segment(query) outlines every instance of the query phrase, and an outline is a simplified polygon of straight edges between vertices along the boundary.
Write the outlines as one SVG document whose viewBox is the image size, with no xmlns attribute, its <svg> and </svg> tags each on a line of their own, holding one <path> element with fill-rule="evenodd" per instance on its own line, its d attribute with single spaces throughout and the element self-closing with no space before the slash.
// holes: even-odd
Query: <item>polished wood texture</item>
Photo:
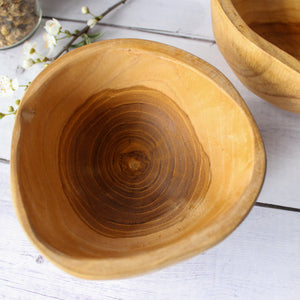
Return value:
<svg viewBox="0 0 300 300">
<path fill-rule="evenodd" d="M 293 112 L 300 113 L 300 2 L 297 0 L 255 0 L 251 1 L 243 0 L 211 0 L 212 20 L 214 33 L 218 47 L 233 70 L 245 86 L 262 98 L 270 102 L 279 107 Z"/>
<path fill-rule="evenodd" d="M 30 239 L 43 254 L 61 268 L 77 276 L 93 279 L 103 279 L 125 277 L 156 269 L 194 255 L 218 243 L 237 227 L 247 214 L 255 201 L 261 187 L 265 170 L 265 154 L 261 138 L 252 116 L 238 93 L 226 78 L 209 64 L 184 51 L 163 44 L 142 40 L 122 39 L 101 42 L 70 52 L 47 67 L 31 84 L 24 97 L 17 115 L 13 134 L 11 162 L 11 186 L 15 207 L 20 221 Z"/>
</svg>

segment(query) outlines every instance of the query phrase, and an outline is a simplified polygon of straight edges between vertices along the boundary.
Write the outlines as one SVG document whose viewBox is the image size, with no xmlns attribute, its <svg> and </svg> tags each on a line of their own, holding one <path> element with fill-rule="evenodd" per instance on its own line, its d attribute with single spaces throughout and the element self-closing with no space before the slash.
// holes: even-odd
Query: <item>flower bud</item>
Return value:
<svg viewBox="0 0 300 300">
<path fill-rule="evenodd" d="M 91 28 L 92 28 L 97 24 L 98 20 L 96 18 L 92 18 L 88 20 L 87 25 Z"/>
<path fill-rule="evenodd" d="M 87 6 L 83 6 L 81 9 L 82 14 L 88 14 L 89 12 L 89 8 Z"/>
<path fill-rule="evenodd" d="M 29 68 L 35 63 L 33 59 L 29 58 L 30 59 L 26 59 L 24 60 L 22 65 L 24 69 L 28 69 Z"/>
<path fill-rule="evenodd" d="M 14 112 L 14 110 L 13 106 L 9 106 L 7 109 L 8 112 Z"/>
</svg>

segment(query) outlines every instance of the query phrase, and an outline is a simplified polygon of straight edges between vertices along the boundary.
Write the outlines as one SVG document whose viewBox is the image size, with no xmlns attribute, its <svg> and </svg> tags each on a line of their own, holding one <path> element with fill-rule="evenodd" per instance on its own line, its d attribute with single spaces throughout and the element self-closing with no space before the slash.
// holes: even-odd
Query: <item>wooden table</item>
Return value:
<svg viewBox="0 0 300 300">
<path fill-rule="evenodd" d="M 224 241 L 212 249 L 189 260 L 153 273 L 129 279 L 112 281 L 88 281 L 75 278 L 58 269 L 49 262 L 31 245 L 18 222 L 12 204 L 9 187 L 9 166 L 6 161 L 10 155 L 10 140 L 14 121 L 12 117 L 1 120 L 0 125 L 0 292 L 0 298 L 15 299 L 205 299 L 300 299 L 300 116 L 281 110 L 262 100 L 246 89 L 234 75 L 221 55 L 214 41 L 211 24 L 209 0 L 128 0 L 127 4 L 119 8 L 104 19 L 101 26 L 97 25 L 94 29 L 104 33 L 102 39 L 123 38 L 142 38 L 166 43 L 188 51 L 207 61 L 219 69 L 229 78 L 245 100 L 256 120 L 265 144 L 267 156 L 267 172 L 264 185 L 256 204 L 244 222 Z M 40 28 L 31 40 L 36 41 L 41 48 L 44 22 L 48 19 L 54 17 L 60 21 L 65 29 L 73 30 L 84 26 L 87 17 L 81 14 L 80 9 L 83 4 L 89 6 L 93 12 L 100 13 L 113 4 L 113 0 L 64 0 L 41 0 L 44 17 Z M 21 67 L 22 61 L 22 45 L 10 50 L 0 51 L 0 74 L 18 78 L 21 84 L 31 80 L 40 72 L 42 66 L 35 66 L 24 72 Z M 7 106 L 11 103 L 9 99 L 0 99 L 0 111 L 5 111 Z"/>
</svg>

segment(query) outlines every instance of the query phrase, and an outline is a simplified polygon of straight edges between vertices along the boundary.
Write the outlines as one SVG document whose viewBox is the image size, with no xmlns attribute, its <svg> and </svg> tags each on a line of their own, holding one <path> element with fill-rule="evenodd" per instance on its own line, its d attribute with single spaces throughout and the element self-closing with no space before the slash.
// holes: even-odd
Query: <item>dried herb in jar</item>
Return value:
<svg viewBox="0 0 300 300">
<path fill-rule="evenodd" d="M 18 43 L 22 41 L 31 34 L 36 27 L 40 19 L 40 12 L 38 2 L 35 0 L 0 0 L 0 48 L 4 48 L 9 47 Z"/>
</svg>

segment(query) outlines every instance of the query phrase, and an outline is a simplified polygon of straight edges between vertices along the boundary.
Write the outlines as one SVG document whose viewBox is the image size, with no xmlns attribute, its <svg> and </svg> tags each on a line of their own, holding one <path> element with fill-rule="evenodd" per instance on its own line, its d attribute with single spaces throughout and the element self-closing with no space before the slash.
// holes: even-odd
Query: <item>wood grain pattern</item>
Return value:
<svg viewBox="0 0 300 300">
<path fill-rule="evenodd" d="M 299 2 L 295 0 L 258 1 L 230 0 L 212 0 L 211 2 L 214 34 L 219 48 L 227 61 L 233 70 L 245 86 L 262 98 L 281 108 L 300 114 L 300 63 L 299 59 L 300 47 L 300 37 L 299 33 L 300 23 L 300 9 Z"/>
<path fill-rule="evenodd" d="M 264 177 L 265 161 L 263 145 L 257 128 L 243 100 L 225 77 L 210 65 L 187 53 L 172 47 L 147 41 L 125 39 L 100 42 L 67 54 L 47 67 L 30 86 L 23 100 L 16 120 L 12 148 L 12 193 L 19 218 L 27 234 L 41 252 L 56 264 L 75 275 L 87 278 L 106 278 L 123 277 L 158 268 L 191 256 L 214 245 L 228 235 L 244 218 L 255 201 Z"/>
<path fill-rule="evenodd" d="M 201 145 L 188 117 L 170 98 L 158 91 L 140 86 L 136 86 L 119 90 L 104 90 L 93 96 L 77 109 L 66 123 L 61 136 L 59 148 L 60 174 L 65 193 L 71 205 L 87 225 L 100 234 L 112 238 L 131 237 L 149 235 L 175 225 L 183 218 L 188 218 L 188 212 L 201 203 L 205 196 L 210 182 L 210 170 L 208 158 Z M 78 163 L 84 167 L 78 167 Z"/>
</svg>

